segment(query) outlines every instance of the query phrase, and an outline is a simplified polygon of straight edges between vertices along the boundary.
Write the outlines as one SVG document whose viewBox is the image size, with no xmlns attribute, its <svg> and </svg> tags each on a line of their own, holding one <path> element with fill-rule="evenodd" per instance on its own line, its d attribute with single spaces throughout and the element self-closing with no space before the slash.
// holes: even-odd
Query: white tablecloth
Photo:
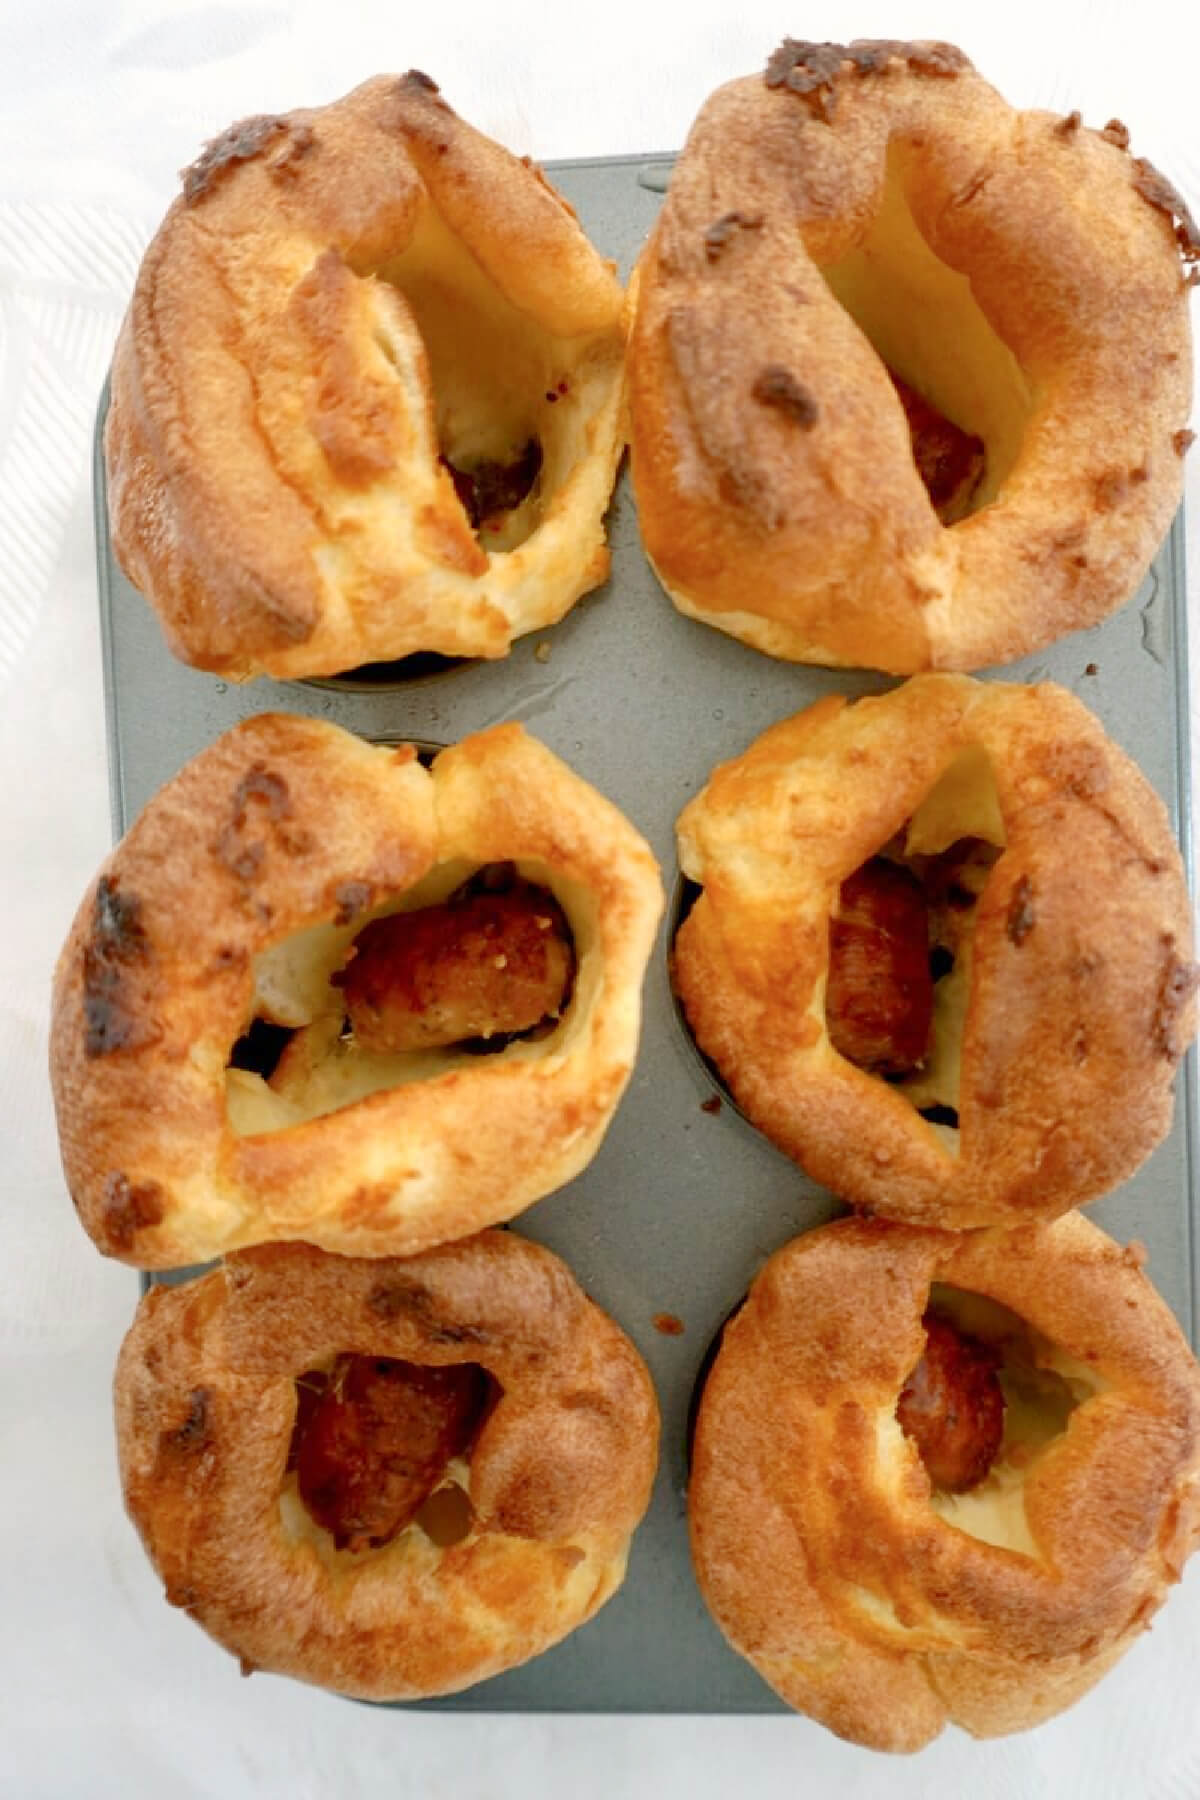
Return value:
<svg viewBox="0 0 1200 1800">
<path fill-rule="evenodd" d="M 199 143 L 237 116 L 329 100 L 371 73 L 417 66 L 432 72 L 460 112 L 519 151 L 545 157 L 676 148 L 701 100 L 720 79 L 756 69 L 781 36 L 940 36 L 959 42 L 1010 100 L 1127 121 L 1137 150 L 1169 173 L 1200 213 L 1200 136 L 1196 124 L 1197 25 L 1167 0 L 1030 3 L 975 9 L 933 0 L 905 12 L 873 3 L 793 10 L 696 0 L 680 11 L 617 0 L 585 9 L 498 0 L 412 7 L 334 0 L 157 0 L 9 0 L 0 11 L 0 815 L 0 1079 L 6 1146 L 0 1169 L 0 1794 L 15 1800 L 73 1800 L 411 1795 L 468 1800 L 523 1795 L 792 1793 L 1149 1796 L 1189 1800 L 1200 1792 L 1200 1563 L 1117 1671 L 1072 1713 L 1027 1736 L 980 1746 L 953 1731 L 916 1759 L 885 1759 L 846 1747 L 805 1720 L 443 1717 L 371 1711 L 266 1675 L 243 1682 L 235 1665 L 164 1600 L 119 1503 L 108 1396 L 114 1355 L 136 1298 L 135 1276 L 97 1256 L 75 1223 L 59 1169 L 45 1069 L 49 970 L 80 895 L 110 839 L 91 517 L 89 450 L 94 405 L 141 251 Z M 1200 520 L 1200 450 L 1188 470 L 1191 521 Z M 1200 572 L 1194 523 L 1189 562 Z"/>
</svg>

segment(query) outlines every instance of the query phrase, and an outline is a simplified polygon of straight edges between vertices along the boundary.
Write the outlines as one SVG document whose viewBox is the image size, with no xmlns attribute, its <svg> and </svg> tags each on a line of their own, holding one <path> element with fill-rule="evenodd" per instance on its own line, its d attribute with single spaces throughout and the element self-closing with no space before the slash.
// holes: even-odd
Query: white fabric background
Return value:
<svg viewBox="0 0 1200 1800">
<path fill-rule="evenodd" d="M 704 95 L 723 78 L 756 69 L 780 37 L 939 36 L 958 41 L 1011 100 L 1128 122 L 1136 149 L 1168 172 L 1200 212 L 1200 145 L 1194 104 L 1200 29 L 1166 0 L 1016 1 L 982 10 L 931 0 L 910 6 L 730 4 L 539 6 L 526 0 L 370 5 L 360 0 L 203 0 L 171 6 L 163 0 L 3 0 L 0 9 L 0 1056 L 4 1150 L 0 1169 L 0 1794 L 19 1800 L 408 1796 L 469 1800 L 540 1793 L 723 1796 L 731 1792 L 918 1796 L 968 1790 L 977 1798 L 1053 1794 L 1192 1800 L 1200 1793 L 1200 1564 L 1119 1669 L 1072 1714 L 1024 1737 L 979 1747 L 953 1731 L 916 1759 L 888 1760 L 846 1747 L 804 1720 L 435 1717 L 371 1711 L 266 1675 L 242 1682 L 233 1662 L 166 1604 L 120 1507 L 110 1425 L 110 1368 L 137 1295 L 133 1274 L 99 1259 L 75 1224 L 61 1179 L 44 1067 L 49 972 L 79 895 L 110 841 L 90 506 L 89 446 L 94 405 L 141 250 L 200 143 L 238 115 L 327 101 L 373 72 L 425 67 L 472 122 L 534 157 L 676 148 Z M 1200 448 L 1188 473 L 1191 520 L 1200 519 Z M 1189 562 L 1200 572 L 1200 542 L 1192 525 Z"/>
</svg>

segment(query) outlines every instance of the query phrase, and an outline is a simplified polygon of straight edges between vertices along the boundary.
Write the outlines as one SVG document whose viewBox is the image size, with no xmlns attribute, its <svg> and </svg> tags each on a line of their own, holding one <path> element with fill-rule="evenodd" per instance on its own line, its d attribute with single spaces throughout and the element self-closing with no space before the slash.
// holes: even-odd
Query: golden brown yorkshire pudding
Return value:
<svg viewBox="0 0 1200 1800">
<path fill-rule="evenodd" d="M 233 676 L 311 677 L 420 651 L 500 658 L 516 636 L 555 621 L 608 573 L 603 520 L 622 444 L 623 292 L 542 173 L 459 121 L 425 75 L 375 79 L 326 108 L 245 120 L 212 142 L 183 178 L 183 189 L 147 252 L 115 355 L 106 448 L 113 545 L 122 567 L 158 611 L 171 650 L 185 661 Z"/>
<path fill-rule="evenodd" d="M 269 713 L 244 721 L 199 755 L 149 802 L 83 901 L 55 973 L 51 1061 L 64 1168 L 81 1219 L 101 1250 L 146 1269 L 185 1265 L 256 1242 L 298 1238 L 344 1254 L 378 1256 L 423 1248 L 507 1218 L 576 1175 L 595 1154 L 633 1067 L 639 1033 L 641 981 L 662 903 L 656 866 L 647 846 L 616 809 L 515 724 L 494 727 L 440 753 L 427 770 L 411 748 L 376 747 L 328 723 Z"/>
<path fill-rule="evenodd" d="M 917 1750 L 951 1721 L 980 1737 L 1032 1727 L 1081 1698 L 1148 1624 L 1200 1535 L 1200 1372 L 1171 1313 L 1138 1268 L 1139 1252 L 1122 1249 L 1076 1213 L 1049 1224 L 956 1236 L 873 1220 L 842 1220 L 790 1243 L 769 1261 L 726 1331 L 700 1403 L 688 1497 L 699 1587 L 727 1638 L 785 1700 L 846 1738 L 881 1750 Z M 939 1479 L 930 1465 L 972 1448 L 975 1469 Z"/>
<path fill-rule="evenodd" d="M 951 45 L 864 41 L 844 46 L 786 41 L 761 76 L 734 81 L 711 96 L 694 126 L 639 270 L 629 365 L 633 477 L 644 544 L 664 586 L 681 610 L 780 658 L 908 672 L 934 667 L 967 669 L 1013 658 L 1108 615 L 1135 590 L 1180 500 L 1191 386 L 1186 268 L 1200 260 L 1200 234 L 1182 199 L 1147 162 L 1131 159 L 1118 121 L 1094 133 L 1078 117 L 1013 111 Z"/>
<path fill-rule="evenodd" d="M 677 821 L 682 871 L 703 889 L 674 940 L 674 979 L 692 1033 L 749 1119 L 818 1181 L 856 1205 L 919 1224 L 964 1228 L 1051 1217 L 1108 1191 L 1141 1163 L 1170 1127 L 1175 1069 L 1195 1030 L 1190 912 L 1181 863 L 1160 799 L 1083 705 L 1059 687 L 982 684 L 961 675 L 927 675 L 851 706 L 832 696 L 774 727 L 714 775 Z"/>
<path fill-rule="evenodd" d="M 646 1508 L 656 1464 L 658 1416 L 649 1375 L 628 1339 L 582 1292 L 564 1264 L 546 1250 L 500 1231 L 409 1259 L 373 1261 L 329 1257 L 304 1245 L 274 1246 L 231 1257 L 222 1268 L 182 1288 L 155 1288 L 145 1297 L 119 1356 L 115 1394 L 119 1457 L 127 1506 L 168 1595 L 244 1663 L 369 1699 L 408 1699 L 458 1690 L 537 1655 L 590 1618 L 622 1582 L 631 1535 Z"/>
</svg>

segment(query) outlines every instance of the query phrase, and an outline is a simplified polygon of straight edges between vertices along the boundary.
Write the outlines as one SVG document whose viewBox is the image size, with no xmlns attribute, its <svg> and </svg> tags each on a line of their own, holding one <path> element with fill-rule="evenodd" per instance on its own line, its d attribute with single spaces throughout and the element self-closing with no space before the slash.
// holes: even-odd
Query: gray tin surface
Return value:
<svg viewBox="0 0 1200 1800">
<path fill-rule="evenodd" d="M 612 578 L 554 629 L 519 640 L 504 662 L 471 664 L 385 690 L 260 681 L 240 688 L 183 666 L 167 652 L 155 617 L 113 564 L 109 543 L 97 431 L 96 511 L 114 824 L 119 835 L 162 783 L 231 724 L 254 712 L 276 708 L 328 718 L 365 736 L 447 743 L 499 720 L 518 719 L 621 808 L 652 843 L 670 895 L 667 919 L 646 975 L 644 1036 L 633 1080 L 598 1156 L 582 1176 L 520 1217 L 518 1230 L 554 1249 L 640 1348 L 657 1386 L 663 1417 L 662 1462 L 651 1508 L 635 1539 L 625 1586 L 590 1624 L 534 1662 L 432 1706 L 475 1710 L 766 1712 L 784 1709 L 748 1665 L 727 1648 L 701 1602 L 689 1565 L 685 1512 L 687 1416 L 697 1372 L 712 1339 L 764 1260 L 783 1243 L 841 1210 L 726 1104 L 714 1115 L 701 1110 L 715 1088 L 679 1023 L 669 987 L 665 950 L 677 870 L 672 823 L 716 763 L 740 753 L 766 726 L 833 691 L 859 695 L 894 685 L 884 677 L 780 664 L 676 612 L 655 582 L 640 548 L 631 489 L 623 474 L 611 511 Z M 1054 679 L 1082 697 L 1163 794 L 1188 854 L 1186 615 L 1179 519 L 1140 592 L 1113 620 L 1000 672 L 1002 679 Z M 1115 1237 L 1146 1242 L 1151 1276 L 1196 1342 L 1196 1252 L 1191 1217 L 1196 1084 L 1190 1057 L 1171 1136 L 1130 1183 L 1090 1211 Z M 667 187 L 669 158 L 556 164 L 552 174 L 596 245 L 629 269 Z M 652 1321 L 661 1312 L 683 1319 L 683 1336 L 662 1336 Z"/>
</svg>

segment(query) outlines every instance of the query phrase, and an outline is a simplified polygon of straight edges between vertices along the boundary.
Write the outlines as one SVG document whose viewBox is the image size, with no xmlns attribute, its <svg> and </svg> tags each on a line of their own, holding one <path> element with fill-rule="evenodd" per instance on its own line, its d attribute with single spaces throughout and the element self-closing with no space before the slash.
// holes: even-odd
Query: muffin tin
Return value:
<svg viewBox="0 0 1200 1800">
<path fill-rule="evenodd" d="M 691 1571 L 686 1530 L 687 1420 L 695 1382 L 713 1339 L 769 1253 L 841 1209 L 742 1119 L 721 1093 L 687 1034 L 671 995 L 666 954 L 681 895 L 673 835 L 674 818 L 716 763 L 738 754 L 769 724 L 832 692 L 858 696 L 894 685 L 884 676 L 780 664 L 678 614 L 659 588 L 640 549 L 632 491 L 623 473 L 609 516 L 612 577 L 554 629 L 518 640 L 507 660 L 451 664 L 328 682 L 228 684 L 174 661 L 153 614 L 115 567 L 108 538 L 101 439 L 107 396 L 102 399 L 96 443 L 95 499 L 114 831 L 121 834 L 156 789 L 220 733 L 250 713 L 276 708 L 328 718 L 371 739 L 445 744 L 499 720 L 518 719 L 622 809 L 652 844 L 668 887 L 668 912 L 647 974 L 641 1055 L 628 1091 L 599 1154 L 580 1178 L 520 1216 L 515 1228 L 554 1249 L 641 1349 L 658 1389 L 664 1424 L 661 1464 L 651 1509 L 635 1537 L 625 1586 L 592 1623 L 534 1662 L 426 1707 L 479 1711 L 780 1712 L 784 1707 L 723 1640 L 701 1602 Z M 1136 760 L 1166 801 L 1190 868 L 1183 533 L 1178 519 L 1141 590 L 1112 620 L 995 674 L 1020 682 L 1049 678 L 1078 693 Z M 1197 1249 L 1190 1210 L 1197 1120 L 1194 1055 L 1187 1057 L 1171 1135 L 1132 1181 L 1088 1212 L 1117 1238 L 1145 1242 L 1151 1276 L 1196 1344 Z M 599 248 L 629 271 L 670 179 L 670 158 L 633 158 L 552 164 L 552 177 Z"/>
</svg>

